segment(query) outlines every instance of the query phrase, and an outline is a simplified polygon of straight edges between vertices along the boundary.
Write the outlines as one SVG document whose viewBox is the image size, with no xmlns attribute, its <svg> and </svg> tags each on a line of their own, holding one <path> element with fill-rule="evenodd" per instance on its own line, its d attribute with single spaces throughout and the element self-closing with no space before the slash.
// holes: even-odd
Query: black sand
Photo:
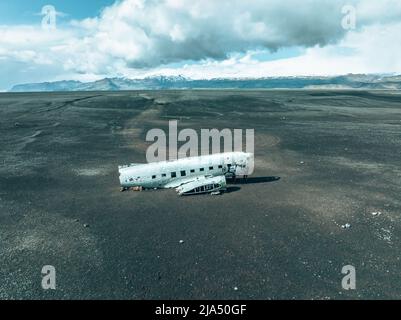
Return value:
<svg viewBox="0 0 401 320">
<path fill-rule="evenodd" d="M 239 298 L 250 299 L 285 298 L 320 299 L 365 298 L 374 299 L 401 298 L 401 195 L 401 96 L 399 92 L 325 91 L 172 91 L 168 92 L 66 93 L 44 94 L 0 94 L 0 299 L 93 299 L 100 298 L 159 299 L 224 299 Z M 145 135 L 149 128 L 165 128 L 170 119 L 179 119 L 180 128 L 254 128 L 256 132 L 256 173 L 248 184 L 231 185 L 229 193 L 219 196 L 177 197 L 173 190 L 119 193 L 117 165 L 145 161 Z M 52 264 L 57 269 L 57 291 L 41 290 L 41 267 Z M 341 289 L 341 267 L 349 264 L 355 266 L 357 273 L 357 290 L 347 291 Z M 349 229 L 340 228 L 347 223 L 351 224 Z M 374 211 L 380 211 L 382 215 L 372 216 Z"/>
</svg>

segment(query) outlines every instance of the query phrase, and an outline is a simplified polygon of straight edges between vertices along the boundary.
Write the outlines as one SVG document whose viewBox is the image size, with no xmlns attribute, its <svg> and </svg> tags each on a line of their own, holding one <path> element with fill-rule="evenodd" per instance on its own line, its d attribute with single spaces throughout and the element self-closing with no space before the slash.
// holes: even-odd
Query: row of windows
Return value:
<svg viewBox="0 0 401 320">
<path fill-rule="evenodd" d="M 184 170 L 180 171 L 180 177 L 185 177 L 187 174 L 188 173 Z M 177 172 L 171 172 L 171 178 L 176 178 L 177 176 Z M 200 167 L 199 172 L 204 172 L 205 170 L 205 168 L 201 168 Z M 209 171 L 214 170 L 214 166 L 210 166 L 209 169 Z M 167 174 L 164 173 L 160 176 L 163 177 L 167 177 Z M 191 173 L 195 173 L 195 169 L 191 169 L 190 172 Z M 157 176 L 153 174 L 152 179 L 156 179 Z M 221 169 L 224 167 L 221 165 L 219 165 L 218 168 Z"/>
</svg>

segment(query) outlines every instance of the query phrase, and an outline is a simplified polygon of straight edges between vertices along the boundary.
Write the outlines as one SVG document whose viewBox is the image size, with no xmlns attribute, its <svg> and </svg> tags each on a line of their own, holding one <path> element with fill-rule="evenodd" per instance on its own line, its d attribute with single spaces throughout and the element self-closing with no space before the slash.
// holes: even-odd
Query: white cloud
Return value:
<svg viewBox="0 0 401 320">
<path fill-rule="evenodd" d="M 249 2 L 238 0 L 124 0 L 104 9 L 98 17 L 71 22 L 70 27 L 49 31 L 30 26 L 0 26 L 0 67 L 8 63 L 21 67 L 33 68 L 39 72 L 41 67 L 53 68 L 52 78 L 92 79 L 104 76 L 144 76 L 152 74 L 182 74 L 197 78 L 204 78 L 228 76 L 243 77 L 283 75 L 323 75 L 327 74 L 401 72 L 401 66 L 396 52 L 400 52 L 401 16 L 401 3 L 397 0 L 306 0 L 301 2 L 297 0 L 256 0 Z M 254 50 L 272 50 L 296 46 L 306 48 L 305 53 L 298 57 L 262 62 L 255 60 L 250 52 Z M 341 27 L 342 14 L 341 9 L 344 4 L 355 5 L 357 15 L 357 29 L 348 32 Z M 180 67 L 165 67 L 172 63 L 179 63 Z M 188 60 L 198 62 L 183 65 Z"/>
<path fill-rule="evenodd" d="M 303 76 L 314 75 L 318 76 L 333 75 L 341 75 L 351 73 L 396 73 L 401 74 L 401 61 L 398 56 L 401 51 L 401 43 L 398 36 L 401 32 L 401 22 L 384 25 L 374 25 L 363 28 L 361 30 L 349 32 L 339 43 L 322 47 L 316 46 L 306 49 L 302 55 L 296 57 L 262 62 L 255 60 L 251 52 L 243 57 L 236 56 L 222 61 L 208 60 L 198 64 L 188 64 L 179 69 L 173 68 L 159 68 L 146 73 L 147 76 L 159 74 L 174 75 L 183 75 L 187 77 L 198 79 L 203 78 L 232 77 L 255 77 L 278 76 Z M 133 77 L 136 71 L 130 72 L 128 68 L 126 72 Z"/>
</svg>

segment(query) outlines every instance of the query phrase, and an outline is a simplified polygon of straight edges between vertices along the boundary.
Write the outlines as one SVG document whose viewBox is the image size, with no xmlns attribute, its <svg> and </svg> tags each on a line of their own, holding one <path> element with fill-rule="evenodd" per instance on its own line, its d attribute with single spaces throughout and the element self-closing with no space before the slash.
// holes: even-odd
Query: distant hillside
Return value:
<svg viewBox="0 0 401 320">
<path fill-rule="evenodd" d="M 343 75 L 345 76 L 327 77 L 282 77 L 258 78 L 254 79 L 250 78 L 229 79 L 221 78 L 206 80 L 196 80 L 185 78 L 181 76 L 160 76 L 141 79 L 109 78 L 93 82 L 85 83 L 77 81 L 66 81 L 50 82 L 31 84 L 21 84 L 13 87 L 9 92 L 42 92 L 65 91 L 105 91 L 138 90 L 175 89 L 391 89 L 396 90 L 401 89 L 401 76 L 358 75 Z"/>
</svg>

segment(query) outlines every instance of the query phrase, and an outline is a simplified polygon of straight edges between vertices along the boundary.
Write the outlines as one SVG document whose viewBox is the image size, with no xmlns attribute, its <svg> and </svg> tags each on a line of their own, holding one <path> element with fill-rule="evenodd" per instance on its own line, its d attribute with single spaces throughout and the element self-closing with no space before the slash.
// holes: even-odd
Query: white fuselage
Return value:
<svg viewBox="0 0 401 320">
<path fill-rule="evenodd" d="M 125 188 L 140 186 L 146 188 L 175 188 L 198 176 L 220 176 L 229 174 L 236 175 L 245 176 L 249 174 L 249 164 L 253 159 L 253 155 L 249 153 L 237 152 L 231 152 L 229 153 L 224 153 L 178 159 L 179 160 L 157 162 L 146 164 L 135 164 L 119 167 L 120 179 L 121 186 Z"/>
</svg>

